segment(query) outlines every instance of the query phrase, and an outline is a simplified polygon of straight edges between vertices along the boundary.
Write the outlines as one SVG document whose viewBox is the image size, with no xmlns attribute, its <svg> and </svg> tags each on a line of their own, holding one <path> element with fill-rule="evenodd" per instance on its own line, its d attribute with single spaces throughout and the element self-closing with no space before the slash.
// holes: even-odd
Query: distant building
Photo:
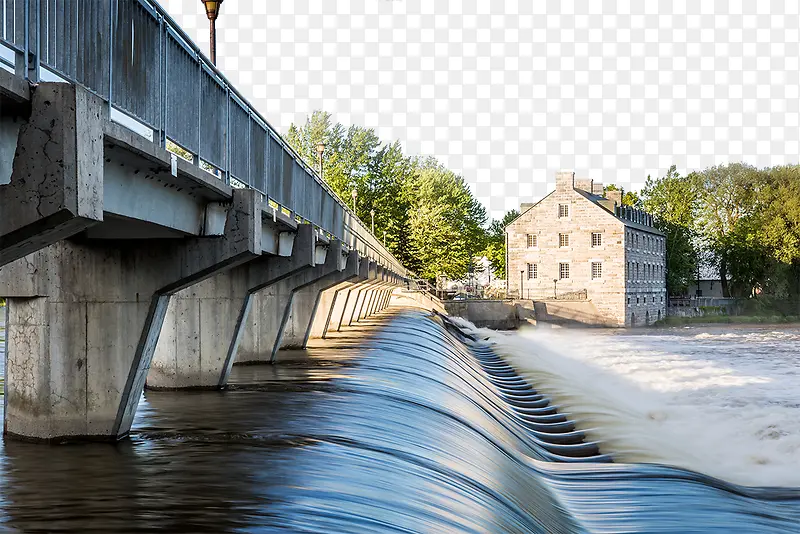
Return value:
<svg viewBox="0 0 800 534">
<path fill-rule="evenodd" d="M 603 197 L 603 185 L 589 180 L 576 180 L 573 172 L 558 172 L 556 176 L 556 189 L 535 204 L 523 206 L 521 215 L 506 227 L 507 253 L 507 295 L 537 300 L 560 299 L 590 300 L 606 325 L 637 326 L 651 323 L 665 316 L 667 303 L 666 284 L 665 235 L 653 227 L 652 216 L 644 211 L 621 205 L 622 191 L 610 191 Z"/>
<path fill-rule="evenodd" d="M 689 284 L 687 291 L 689 297 L 709 297 L 720 298 L 724 297 L 721 280 L 718 270 L 704 266 L 699 269 L 698 275 L 696 280 Z"/>
</svg>

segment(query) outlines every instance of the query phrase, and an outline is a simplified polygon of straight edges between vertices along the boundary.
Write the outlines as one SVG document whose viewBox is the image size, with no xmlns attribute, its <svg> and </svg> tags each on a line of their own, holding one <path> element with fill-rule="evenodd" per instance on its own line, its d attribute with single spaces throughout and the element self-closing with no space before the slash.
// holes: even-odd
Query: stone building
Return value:
<svg viewBox="0 0 800 534">
<path fill-rule="evenodd" d="M 589 180 L 576 180 L 573 172 L 558 172 L 556 176 L 556 189 L 535 204 L 522 204 L 521 215 L 506 227 L 507 294 L 535 300 L 590 301 L 597 315 L 588 317 L 582 322 L 624 326 L 638 326 L 651 323 L 665 316 L 667 303 L 666 285 L 665 238 L 663 233 L 653 227 L 652 215 L 621 204 L 622 191 L 610 191 L 603 197 L 603 185 Z"/>
</svg>

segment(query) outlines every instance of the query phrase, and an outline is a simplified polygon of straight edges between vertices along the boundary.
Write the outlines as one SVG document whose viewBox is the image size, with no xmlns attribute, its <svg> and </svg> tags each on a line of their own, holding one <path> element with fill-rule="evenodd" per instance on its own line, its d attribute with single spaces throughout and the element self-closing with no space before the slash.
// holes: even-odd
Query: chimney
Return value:
<svg viewBox="0 0 800 534">
<path fill-rule="evenodd" d="M 587 178 L 580 178 L 575 180 L 575 188 L 590 193 L 592 192 L 592 180 Z"/>
<path fill-rule="evenodd" d="M 560 171 L 556 173 L 556 191 L 570 191 L 574 189 L 575 185 L 575 180 L 574 175 L 576 174 L 572 171 Z"/>
<path fill-rule="evenodd" d="M 603 194 L 603 187 L 604 187 L 602 182 L 594 182 L 593 180 L 592 185 L 592 189 L 591 193 L 600 196 L 604 195 Z"/>
<path fill-rule="evenodd" d="M 611 190 L 606 192 L 606 198 L 614 202 L 618 205 L 622 205 L 622 197 L 624 193 L 623 190 Z"/>
</svg>

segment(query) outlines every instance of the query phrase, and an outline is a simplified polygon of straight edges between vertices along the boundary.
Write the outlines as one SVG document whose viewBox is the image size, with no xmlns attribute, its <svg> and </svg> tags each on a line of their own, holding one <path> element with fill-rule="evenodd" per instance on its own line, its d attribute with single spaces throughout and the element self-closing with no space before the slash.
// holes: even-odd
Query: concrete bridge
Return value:
<svg viewBox="0 0 800 534">
<path fill-rule="evenodd" d="M 64 438 L 120 439 L 128 434 L 143 388 L 224 388 L 234 362 L 274 361 L 280 347 L 304 347 L 310 337 L 320 337 L 353 324 L 386 308 L 393 289 L 406 284 L 411 275 L 212 65 L 156 3 L 143 0 L 0 0 L 0 296 L 7 300 L 5 434 L 43 441 Z"/>
</svg>

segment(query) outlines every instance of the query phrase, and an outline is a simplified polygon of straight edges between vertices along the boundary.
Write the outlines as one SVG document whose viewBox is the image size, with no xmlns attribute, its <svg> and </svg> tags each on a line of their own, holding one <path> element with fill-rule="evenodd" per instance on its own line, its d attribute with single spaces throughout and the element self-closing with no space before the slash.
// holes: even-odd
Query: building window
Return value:
<svg viewBox="0 0 800 534">
<path fill-rule="evenodd" d="M 627 298 L 627 304 L 630 305 L 631 301 L 631 299 L 629 295 Z"/>
<path fill-rule="evenodd" d="M 527 242 L 527 248 L 534 248 L 538 246 L 538 236 L 535 234 L 527 234 L 526 238 Z"/>
<path fill-rule="evenodd" d="M 527 276 L 529 280 L 538 278 L 538 264 L 534 263 L 528 263 L 527 266 Z"/>
<path fill-rule="evenodd" d="M 635 248 L 638 248 L 639 246 L 639 235 L 637 234 L 636 233 L 634 238 Z"/>
<path fill-rule="evenodd" d="M 664 299 L 663 294 L 661 297 L 661 303 L 663 303 Z"/>
<path fill-rule="evenodd" d="M 568 247 L 569 245 L 569 234 L 564 234 L 560 233 L 559 236 L 559 247 Z"/>
<path fill-rule="evenodd" d="M 569 205 L 567 204 L 559 204 L 559 218 L 562 218 L 569 217 Z"/>
<path fill-rule="evenodd" d="M 635 264 L 635 278 L 637 281 L 640 277 L 640 269 L 639 264 L 637 261 Z"/>
<path fill-rule="evenodd" d="M 559 263 L 559 279 L 569 279 L 570 277 L 570 267 L 569 263 Z"/>
<path fill-rule="evenodd" d="M 591 239 L 592 247 L 600 247 L 602 244 L 602 234 L 598 232 L 593 232 L 591 235 Z"/>
<path fill-rule="evenodd" d="M 636 304 L 637 304 L 641 303 L 638 301 L 640 301 L 640 297 L 637 296 L 636 300 Z"/>
<path fill-rule="evenodd" d="M 655 296 L 652 297 L 652 302 L 655 303 Z"/>
<path fill-rule="evenodd" d="M 592 262 L 591 265 L 591 275 L 592 279 L 600 279 L 602 276 L 602 263 L 600 262 Z"/>
</svg>

